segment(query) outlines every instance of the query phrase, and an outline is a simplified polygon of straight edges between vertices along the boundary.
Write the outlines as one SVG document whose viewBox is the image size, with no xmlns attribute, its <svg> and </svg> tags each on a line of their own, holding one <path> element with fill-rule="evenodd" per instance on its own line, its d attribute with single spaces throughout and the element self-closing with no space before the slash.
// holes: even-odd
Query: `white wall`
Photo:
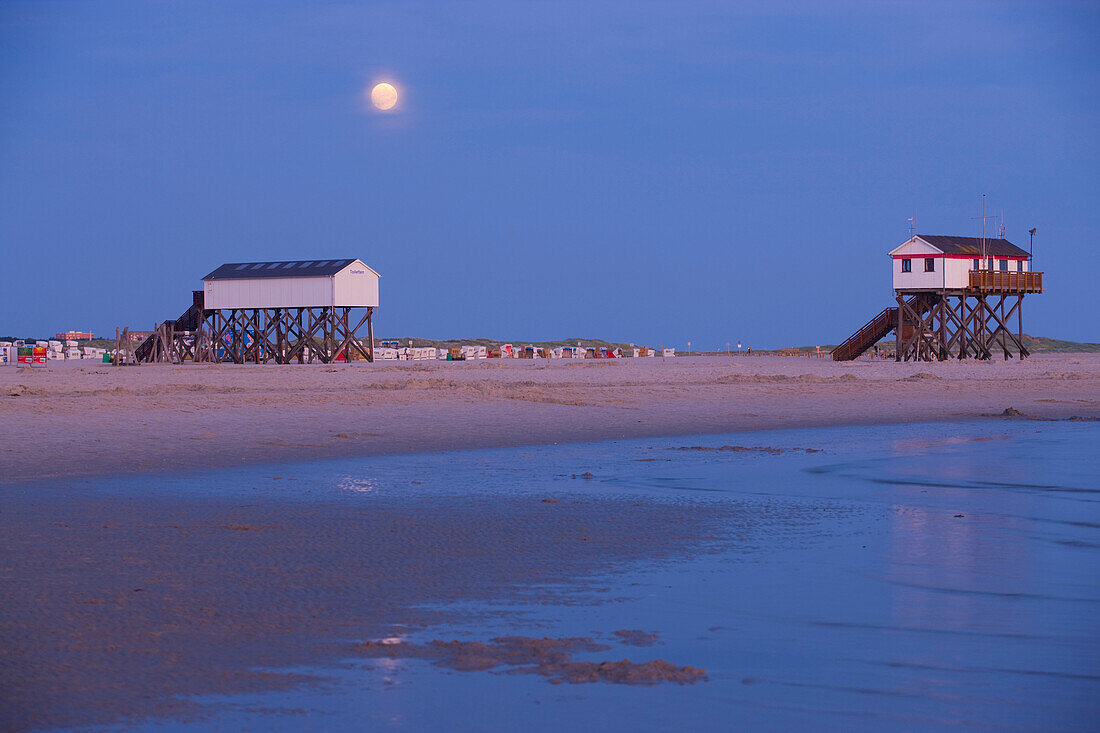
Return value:
<svg viewBox="0 0 1100 733">
<path fill-rule="evenodd" d="M 944 287 L 944 260 L 938 251 L 922 242 L 916 241 L 906 244 L 894 251 L 892 259 L 893 285 L 894 289 L 939 289 Z M 925 272 L 925 257 L 933 257 L 935 269 L 933 272 Z M 906 273 L 902 272 L 902 258 L 909 258 L 911 262 L 911 272 Z"/>
<path fill-rule="evenodd" d="M 947 289 L 964 289 L 969 287 L 969 273 L 972 267 L 972 258 L 961 259 L 957 258 L 949 258 L 943 260 L 945 272 L 944 285 Z"/>
<path fill-rule="evenodd" d="M 969 272 L 973 269 L 974 259 L 979 259 L 979 269 L 988 269 L 988 261 L 981 258 L 968 257 L 964 259 L 960 258 L 948 259 L 946 286 L 949 289 L 965 288 L 969 286 Z M 1021 260 L 1002 258 L 994 258 L 993 271 L 1000 272 L 1001 262 L 1007 259 L 1007 272 L 1030 272 L 1028 260 Z M 1022 262 L 1022 270 L 1017 270 L 1018 262 Z"/>
<path fill-rule="evenodd" d="M 379 305 L 379 275 L 363 263 L 357 260 L 346 267 L 334 276 L 334 306 L 343 307 L 366 307 Z"/>
<path fill-rule="evenodd" d="M 1030 264 L 1026 259 L 1018 260 L 1008 259 L 1007 272 L 1016 272 L 1020 271 L 1025 272 L 1030 272 Z M 996 271 L 1001 271 L 1001 260 L 1007 258 L 995 258 L 993 269 Z M 1017 270 L 1017 262 L 1022 262 L 1022 270 Z"/>
<path fill-rule="evenodd" d="M 333 277 L 303 277 L 299 278 L 269 278 L 216 280 L 204 281 L 204 307 L 208 309 L 240 309 L 333 306 Z"/>
<path fill-rule="evenodd" d="M 204 281 L 204 307 L 208 309 L 245 309 L 315 307 L 355 307 L 378 306 L 379 277 L 377 273 L 357 259 L 332 277 L 267 278 L 214 280 Z"/>
<path fill-rule="evenodd" d="M 901 273 L 901 259 L 893 259 L 893 288 L 898 289 L 964 289 L 969 287 L 969 273 L 973 267 L 973 257 L 947 257 L 940 255 L 934 258 L 936 271 L 932 273 L 924 272 L 925 253 L 918 251 L 897 253 L 911 257 L 912 273 Z M 1007 272 L 1017 272 L 1017 260 L 1009 259 Z M 994 258 L 994 271 L 1000 271 L 1001 263 L 1005 258 Z M 1024 259 L 1022 272 L 1030 272 L 1029 263 Z M 978 269 L 987 269 L 987 263 L 983 261 Z"/>
</svg>

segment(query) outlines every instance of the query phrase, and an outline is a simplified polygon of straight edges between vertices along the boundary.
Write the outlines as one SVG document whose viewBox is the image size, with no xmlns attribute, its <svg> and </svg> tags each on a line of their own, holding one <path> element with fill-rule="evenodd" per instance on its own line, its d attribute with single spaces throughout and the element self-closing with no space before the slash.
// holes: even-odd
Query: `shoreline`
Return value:
<svg viewBox="0 0 1100 733">
<path fill-rule="evenodd" d="M 1063 643 L 1089 643 L 1087 619 L 1073 629 L 1061 619 L 1080 619 L 1081 580 L 1047 580 L 1090 539 L 1081 522 L 1063 522 L 1081 475 L 1090 475 L 1092 427 L 1015 419 L 904 427 L 751 438 L 768 446 L 752 451 L 665 441 L 399 458 L 337 468 L 320 462 L 186 474 L 12 485 L 2 492 L 7 557 L 4 646 L 20 668 L 0 715 L 18 729 L 174 723 L 233 728 L 299 720 L 340 728 L 329 715 L 353 709 L 358 724 L 395 690 L 432 700 L 439 683 L 469 674 L 468 683 L 522 700 L 524 693 L 502 673 L 539 672 L 548 684 L 706 682 L 706 695 L 738 700 L 748 679 L 804 681 L 808 626 L 827 686 L 837 662 L 888 693 L 913 679 L 908 666 L 886 681 L 862 660 L 846 661 L 854 638 L 886 665 L 911 650 L 913 661 L 927 662 L 929 628 L 885 601 L 962 611 L 933 618 L 946 635 L 933 653 L 948 664 L 960 653 L 959 623 L 967 624 L 994 672 L 1022 655 L 1037 668 Z M 1018 596 L 1043 599 L 1044 617 L 1027 615 L 1036 630 L 1051 622 L 1063 637 L 1018 633 Z M 574 689 L 598 704 L 629 704 L 629 695 L 599 685 Z M 976 700 L 988 700 L 985 677 L 972 685 L 973 668 L 957 672 L 959 684 Z M 1015 648 L 987 644 L 988 618 L 1000 619 Z M 759 700 L 785 700 L 780 683 L 752 686 Z M 1020 457 L 1010 485 L 999 483 L 997 468 Z M 828 701 L 840 711 L 850 707 L 843 686 Z M 913 699 L 921 711 L 939 709 L 940 697 Z M 1078 675 L 1082 667 L 1068 658 L 1057 670 Z M 974 606 L 973 595 L 991 596 L 999 606 Z M 760 639 L 777 654 L 758 662 Z M 807 607 L 792 613 L 790 598 L 807 598 Z M 1003 552 L 1007 544 L 1022 541 L 1027 552 Z M 531 690 L 533 706 L 553 687 Z M 549 649 L 543 657 L 528 651 L 531 644 Z M 775 673 L 772 658 L 792 660 Z M 570 658 L 571 644 L 582 644 L 584 653 Z M 938 685 L 944 666 L 927 673 Z"/>
<path fill-rule="evenodd" d="M 906 425 L 937 425 L 970 424 L 986 420 L 1010 420 L 1016 422 L 1053 422 L 1100 421 L 1100 417 L 1069 415 L 1061 417 L 1008 416 L 995 414 L 958 415 L 947 417 L 929 417 L 918 420 L 899 421 L 875 420 L 859 422 L 813 422 L 701 431 L 640 433 L 518 442 L 474 443 L 456 445 L 437 445 L 420 450 L 414 449 L 372 450 L 368 448 L 335 448 L 326 452 L 316 448 L 287 453 L 284 446 L 273 447 L 269 453 L 233 462 L 187 462 L 156 467 L 128 465 L 117 470 L 112 466 L 96 465 L 93 469 L 51 473 L 43 470 L 31 476 L 11 479 L 0 477 L 0 487 L 19 485 L 29 486 L 72 479 L 92 479 L 147 474 L 151 476 L 173 471 L 213 470 L 254 466 L 290 466 L 322 461 L 361 458 L 405 456 L 429 456 L 448 453 L 555 445 L 569 446 L 623 440 L 688 438 L 803 430 L 823 430 L 846 427 L 894 427 Z"/>
<path fill-rule="evenodd" d="M 612 361 L 404 362 L 340 365 L 268 366 L 200 365 L 117 368 L 72 362 L 41 371 L 9 369 L 0 373 L 0 485 L 55 479 L 364 456 L 407 454 L 504 447 L 854 425 L 884 425 L 961 421 L 998 416 L 1009 407 L 1024 414 L 1012 419 L 1093 419 L 1100 415 L 1100 354 L 1038 355 L 1023 362 L 937 363 L 849 362 L 777 357 L 685 357 Z"/>
</svg>

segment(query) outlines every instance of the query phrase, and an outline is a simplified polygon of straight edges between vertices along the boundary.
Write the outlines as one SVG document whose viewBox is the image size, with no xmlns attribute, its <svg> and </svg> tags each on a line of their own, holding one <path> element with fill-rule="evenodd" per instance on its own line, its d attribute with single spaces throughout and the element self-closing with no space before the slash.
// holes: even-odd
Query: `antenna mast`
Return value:
<svg viewBox="0 0 1100 733">
<path fill-rule="evenodd" d="M 970 217 L 973 219 L 980 219 L 982 223 L 981 245 L 982 255 L 982 267 L 985 267 L 987 259 L 986 234 L 986 219 L 997 218 L 993 215 L 986 215 L 986 195 L 982 193 L 982 198 L 981 215 L 977 217 Z"/>
</svg>

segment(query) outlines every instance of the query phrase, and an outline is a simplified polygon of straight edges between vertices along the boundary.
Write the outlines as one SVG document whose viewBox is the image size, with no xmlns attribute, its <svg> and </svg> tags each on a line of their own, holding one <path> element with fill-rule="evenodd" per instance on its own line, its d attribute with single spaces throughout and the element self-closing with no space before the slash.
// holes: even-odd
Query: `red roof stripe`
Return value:
<svg viewBox="0 0 1100 733">
<path fill-rule="evenodd" d="M 919 259 L 923 258 L 938 259 L 982 259 L 980 255 L 960 254 L 947 254 L 939 253 L 923 254 L 919 253 L 917 254 L 897 254 L 892 256 L 893 259 Z M 1019 256 L 987 255 L 997 260 L 1008 260 L 1012 261 L 1019 260 L 1028 260 L 1029 256 Z"/>
</svg>

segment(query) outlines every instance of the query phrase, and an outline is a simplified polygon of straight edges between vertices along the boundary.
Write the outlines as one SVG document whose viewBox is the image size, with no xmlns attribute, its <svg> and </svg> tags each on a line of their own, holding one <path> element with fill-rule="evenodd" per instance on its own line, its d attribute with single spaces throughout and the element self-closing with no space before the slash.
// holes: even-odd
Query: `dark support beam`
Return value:
<svg viewBox="0 0 1100 733">
<path fill-rule="evenodd" d="M 901 294 L 897 294 L 896 300 L 898 305 L 897 310 L 897 321 L 895 329 L 895 361 L 899 362 L 903 360 L 902 346 L 903 342 L 903 324 L 905 323 L 904 310 L 904 299 Z"/>
<path fill-rule="evenodd" d="M 369 352 L 368 361 L 373 363 L 375 358 L 375 347 L 373 329 L 373 307 L 367 307 L 367 324 L 368 332 Z"/>
<path fill-rule="evenodd" d="M 911 294 L 895 293 L 898 306 L 895 327 L 895 361 L 925 361 L 974 358 L 985 361 L 991 358 L 993 349 L 999 349 L 1006 360 L 1016 354 L 1022 359 L 1030 355 L 1024 344 L 1022 313 L 1023 293 L 989 293 L 973 290 L 924 291 Z"/>
<path fill-rule="evenodd" d="M 373 307 L 354 313 L 358 309 L 351 307 L 283 308 L 207 310 L 197 305 L 185 318 L 163 322 L 148 341 L 140 359 L 146 362 L 181 363 L 189 359 L 195 362 L 270 363 L 283 364 L 312 362 L 333 363 L 341 353 L 349 361 L 355 353 L 367 361 L 374 362 Z M 358 333 L 366 323 L 368 346 L 363 346 Z"/>
</svg>

